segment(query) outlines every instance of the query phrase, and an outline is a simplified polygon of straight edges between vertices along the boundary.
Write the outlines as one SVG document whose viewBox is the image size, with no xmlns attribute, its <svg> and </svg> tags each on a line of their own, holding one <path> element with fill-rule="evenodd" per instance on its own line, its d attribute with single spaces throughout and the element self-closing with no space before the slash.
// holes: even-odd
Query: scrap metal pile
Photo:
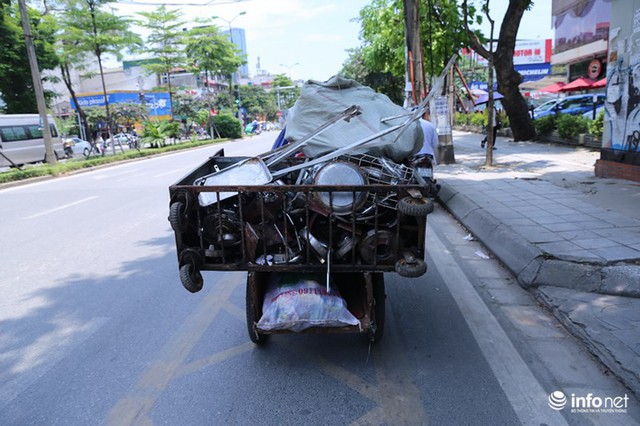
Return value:
<svg viewBox="0 0 640 426">
<path fill-rule="evenodd" d="M 431 198 L 438 192 L 434 181 L 417 173 L 407 162 L 422 146 L 422 131 L 417 120 L 426 108 L 429 97 L 411 113 L 374 94 L 371 89 L 341 79 L 314 86 L 305 92 L 304 88 L 287 124 L 287 145 L 251 158 L 215 156 L 170 188 L 171 199 L 169 220 L 175 232 L 182 282 L 189 291 L 197 291 L 203 286 L 199 270 L 249 270 L 350 271 L 395 271 L 404 276 L 415 277 L 423 275 L 427 269 L 424 261 L 426 217 L 434 208 Z M 336 115 L 336 106 L 349 101 L 351 105 Z"/>
</svg>

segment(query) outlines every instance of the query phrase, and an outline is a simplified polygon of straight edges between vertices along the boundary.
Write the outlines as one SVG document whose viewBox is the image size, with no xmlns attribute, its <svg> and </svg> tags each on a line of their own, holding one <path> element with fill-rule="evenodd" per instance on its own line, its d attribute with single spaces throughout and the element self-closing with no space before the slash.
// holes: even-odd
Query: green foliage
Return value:
<svg viewBox="0 0 640 426">
<path fill-rule="evenodd" d="M 182 126 L 180 122 L 171 120 L 172 121 L 164 121 L 160 123 L 161 131 L 162 133 L 168 135 L 166 136 L 175 140 L 179 138 L 182 130 Z"/>
<path fill-rule="evenodd" d="M 190 69 L 196 72 L 205 72 L 206 76 L 213 75 L 228 75 L 232 74 L 242 65 L 246 63 L 246 59 L 241 56 L 241 51 L 225 36 L 220 33 L 217 26 L 209 24 L 210 20 L 202 20 L 198 23 L 207 25 L 200 25 L 193 28 L 187 32 L 184 38 L 185 53 L 188 59 Z"/>
<path fill-rule="evenodd" d="M 89 129 L 93 133 L 97 131 L 99 122 L 106 122 L 106 107 L 91 107 L 89 108 L 85 108 L 86 118 Z"/>
<path fill-rule="evenodd" d="M 595 120 L 590 120 L 588 123 L 588 130 L 590 134 L 595 136 L 599 139 L 603 138 L 602 137 L 604 124 L 604 109 L 597 114 L 597 115 Z"/>
<path fill-rule="evenodd" d="M 273 87 L 281 87 L 294 86 L 294 84 L 292 80 L 284 74 L 279 74 L 275 76 L 274 76 L 272 84 Z"/>
<path fill-rule="evenodd" d="M 375 89 L 386 94 L 393 100 L 403 96 L 405 68 L 405 43 L 403 5 L 403 0 L 374 0 L 360 11 L 361 34 L 364 44 L 361 52 L 356 52 L 343 67 L 344 73 L 367 85 L 367 75 L 377 73 L 381 76 L 392 76 L 400 83 L 385 87 L 379 87 Z M 430 2 L 420 2 L 420 35 L 423 47 L 424 69 L 427 77 L 439 75 L 449 58 L 461 48 L 469 45 L 469 34 L 464 30 L 461 8 L 456 0 L 441 0 Z M 474 19 L 476 9 L 470 8 L 470 17 Z"/>
<path fill-rule="evenodd" d="M 6 105 L 3 112 L 8 113 L 33 113 L 37 111 L 37 107 L 31 74 L 31 70 L 28 60 L 24 35 L 20 19 L 17 1 L 13 6 L 4 1 L 0 5 L 0 92 Z M 55 18 L 50 15 L 43 15 L 34 9 L 28 8 L 29 20 L 33 36 L 33 40 L 40 70 L 47 70 L 54 69 L 58 63 L 54 48 L 56 27 Z M 47 101 L 52 97 L 52 93 L 44 92 Z"/>
<path fill-rule="evenodd" d="M 18 181 L 36 177 L 49 176 L 56 176 L 111 163 L 115 163 L 135 158 L 139 158 L 151 156 L 163 153 L 207 145 L 212 144 L 211 140 L 201 141 L 195 139 L 190 142 L 185 142 L 154 149 L 149 149 L 133 150 L 102 157 L 91 157 L 88 159 L 78 159 L 68 160 L 63 163 L 59 163 L 55 166 L 50 166 L 46 163 L 31 166 L 22 170 L 14 169 L 0 173 L 0 183 Z M 218 142 L 224 142 L 227 139 L 223 139 Z"/>
<path fill-rule="evenodd" d="M 229 114 L 220 114 L 213 117 L 213 122 L 217 130 L 222 138 L 229 138 L 234 139 L 242 137 L 242 125 L 239 119 Z"/>
<path fill-rule="evenodd" d="M 182 14 L 179 10 L 168 10 L 164 4 L 155 10 L 148 12 L 138 12 L 136 13 L 144 19 L 137 21 L 139 25 L 147 30 L 148 34 L 143 52 L 157 60 L 142 65 L 150 73 L 157 74 L 161 74 L 165 73 L 170 74 L 172 69 L 185 65 L 185 57 L 182 45 L 183 33 L 182 29 L 186 23 L 181 20 Z"/>
<path fill-rule="evenodd" d="M 201 98 L 196 98 L 192 95 L 183 93 L 173 94 L 173 109 L 174 117 L 184 118 L 192 121 L 199 109 L 207 108 L 208 104 L 207 99 Z"/>
<path fill-rule="evenodd" d="M 576 138 L 580 134 L 587 133 L 588 129 L 588 119 L 581 116 L 575 116 L 567 114 L 560 114 L 556 120 L 556 125 L 558 133 L 561 137 L 567 139 L 572 138 Z"/>
<path fill-rule="evenodd" d="M 197 112 L 193 120 L 197 123 L 201 125 L 205 125 L 208 121 L 210 116 L 210 113 L 208 109 L 202 109 L 198 111 Z"/>
<path fill-rule="evenodd" d="M 454 124 L 457 125 L 469 125 L 473 114 L 464 113 L 460 112 L 455 112 L 454 117 Z"/>
<path fill-rule="evenodd" d="M 61 28 L 64 28 L 64 46 L 65 64 L 69 64 L 70 60 L 80 58 L 90 54 L 96 58 L 103 83 L 103 92 L 106 98 L 107 89 L 104 84 L 103 65 L 102 61 L 105 54 L 112 54 L 120 61 L 125 51 L 134 49 L 142 43 L 139 36 L 130 30 L 132 23 L 130 19 L 117 15 L 103 9 L 114 0 L 76 0 L 68 3 L 61 17 Z M 107 122 L 110 126 L 110 119 L 108 97 L 106 107 Z"/>
<path fill-rule="evenodd" d="M 141 122 L 148 119 L 148 106 L 146 105 L 131 103 L 119 103 L 112 105 L 112 118 L 114 122 L 118 127 L 131 128 L 137 122 Z"/>
<path fill-rule="evenodd" d="M 550 134 L 555 130 L 556 126 L 556 115 L 549 115 L 537 119 L 533 121 L 534 126 L 536 129 L 538 135 L 542 136 L 546 136 Z"/>
<path fill-rule="evenodd" d="M 260 121 L 265 120 L 275 120 L 278 109 L 277 100 L 277 91 L 267 92 L 262 86 L 240 86 L 240 93 L 242 101 L 242 106 L 246 108 L 249 121 L 254 118 Z M 282 100 L 285 91 L 292 99 L 291 106 L 299 96 L 300 89 L 296 87 L 295 89 L 284 89 L 280 91 Z"/>
<path fill-rule="evenodd" d="M 476 113 L 472 113 L 469 122 L 469 124 L 476 126 L 483 127 L 486 125 L 486 115 L 481 112 L 474 112 Z"/>
<path fill-rule="evenodd" d="M 162 123 L 152 121 L 148 121 L 143 124 L 143 130 L 141 136 L 141 140 L 142 144 L 149 144 L 152 148 L 155 147 L 155 148 L 165 146 L 168 135 L 162 130 L 164 130 L 161 126 Z"/>
</svg>

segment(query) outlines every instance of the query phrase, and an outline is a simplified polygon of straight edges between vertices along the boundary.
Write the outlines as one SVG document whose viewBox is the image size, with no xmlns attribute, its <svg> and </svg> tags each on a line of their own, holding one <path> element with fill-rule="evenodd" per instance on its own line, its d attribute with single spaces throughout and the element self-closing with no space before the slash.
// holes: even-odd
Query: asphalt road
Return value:
<svg viewBox="0 0 640 426">
<path fill-rule="evenodd" d="M 627 413 L 604 415 L 558 412 L 548 406 L 549 393 L 568 387 L 577 394 L 622 395 L 626 392 L 515 283 L 509 273 L 488 257 L 478 243 L 464 238 L 467 233 L 439 207 L 431 216 L 427 239 L 430 269 L 425 277 L 413 280 L 386 273 L 387 319 L 384 340 L 372 346 L 361 335 L 277 335 L 264 347 L 255 347 L 247 337 L 244 307 L 245 272 L 204 272 L 205 290 L 192 295 L 183 289 L 179 281 L 173 234 L 168 222 L 168 186 L 213 154 L 219 147 L 207 147 L 0 190 L 0 420 L 0 424 L 83 425 L 165 424 L 169 425 L 268 424 L 342 425 L 401 424 L 633 424 L 638 418 L 637 406 L 630 405 Z M 277 134 L 268 134 L 224 145 L 227 155 L 245 155 L 266 151 Z"/>
</svg>

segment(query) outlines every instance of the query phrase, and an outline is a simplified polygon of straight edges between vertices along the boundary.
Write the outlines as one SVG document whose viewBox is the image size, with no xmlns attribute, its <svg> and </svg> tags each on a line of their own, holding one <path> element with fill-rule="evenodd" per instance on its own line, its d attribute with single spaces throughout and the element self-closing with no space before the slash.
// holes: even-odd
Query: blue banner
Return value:
<svg viewBox="0 0 640 426">
<path fill-rule="evenodd" d="M 171 106 L 169 94 L 166 92 L 152 92 L 148 93 L 144 93 L 144 101 L 148 108 L 149 116 L 159 118 L 171 117 Z M 107 94 L 109 104 L 126 103 L 141 104 L 140 92 L 115 92 Z M 78 104 L 84 108 L 90 107 L 105 106 L 104 94 L 97 95 L 77 96 Z M 71 106 L 75 111 L 76 106 L 72 99 L 70 98 Z"/>
</svg>

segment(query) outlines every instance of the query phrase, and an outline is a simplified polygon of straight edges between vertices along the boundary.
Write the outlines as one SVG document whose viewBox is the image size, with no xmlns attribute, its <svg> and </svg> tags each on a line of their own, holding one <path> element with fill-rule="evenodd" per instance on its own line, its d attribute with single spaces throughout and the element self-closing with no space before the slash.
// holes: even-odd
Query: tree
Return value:
<svg viewBox="0 0 640 426">
<path fill-rule="evenodd" d="M 111 133 L 111 116 L 106 84 L 104 77 L 103 58 L 105 54 L 113 54 L 120 61 L 122 57 L 122 50 L 131 49 L 142 44 L 139 36 L 129 30 L 132 21 L 125 17 L 119 17 L 100 9 L 114 0 L 80 0 L 69 4 L 63 15 L 63 24 L 66 28 L 69 52 L 70 55 L 79 55 L 83 53 L 90 53 L 96 57 L 97 61 L 104 95 L 107 126 L 107 131 Z"/>
<path fill-rule="evenodd" d="M 185 24 L 181 19 L 182 13 L 177 10 L 169 10 L 163 5 L 155 11 L 149 12 L 138 12 L 137 14 L 146 19 L 138 21 L 139 25 L 145 28 L 150 32 L 146 40 L 145 52 L 152 57 L 157 59 L 157 62 L 142 65 L 149 72 L 161 75 L 166 73 L 170 102 L 172 104 L 172 94 L 171 74 L 175 69 L 186 66 L 186 60 L 183 50 L 183 28 Z"/>
<path fill-rule="evenodd" d="M 118 103 L 113 105 L 113 110 L 112 115 L 114 123 L 118 126 L 127 129 L 132 128 L 136 122 L 141 122 L 149 119 L 148 114 L 148 106 L 143 104 L 129 103 Z"/>
<path fill-rule="evenodd" d="M 532 6 L 533 0 L 509 0 L 509 6 L 503 19 L 495 52 L 491 54 L 484 46 L 487 40 L 479 31 L 471 28 L 472 24 L 482 24 L 482 12 L 486 15 L 490 11 L 489 0 L 464 1 L 460 4 L 454 0 L 428 0 L 420 2 L 420 30 L 424 53 L 424 67 L 426 76 L 435 77 L 440 73 L 450 57 L 464 47 L 471 47 L 479 54 L 487 59 L 492 56 L 496 71 L 498 90 L 506 97 L 501 101 L 509 118 L 515 140 L 526 140 L 535 136 L 535 130 L 532 125 L 526 102 L 520 93 L 518 86 L 522 80 L 521 76 L 513 67 L 513 53 L 517 33 L 523 13 Z M 360 11 L 361 35 L 364 43 L 362 56 L 365 65 L 369 70 L 383 73 L 388 72 L 397 78 L 404 78 L 405 59 L 404 55 L 405 41 L 401 32 L 397 31 L 403 24 L 403 7 L 402 0 L 374 0 Z M 481 5 L 480 9 L 476 8 L 476 3 Z M 393 97 L 390 93 L 385 92 L 388 96 Z"/>
<path fill-rule="evenodd" d="M 399 105 L 403 104 L 403 93 L 405 84 L 404 78 L 396 76 L 388 71 L 376 71 L 366 66 L 364 58 L 364 50 L 362 46 L 357 48 L 348 50 L 349 55 L 347 59 L 343 64 L 340 74 L 356 81 L 371 88 L 377 92 L 385 94 L 389 97 L 391 101 Z"/>
<path fill-rule="evenodd" d="M 37 110 L 35 94 L 30 68 L 27 56 L 27 51 L 19 14 L 18 8 L 11 6 L 9 1 L 1 1 L 0 6 L 0 93 L 5 103 L 5 113 L 31 113 Z M 56 26 L 54 18 L 40 13 L 34 9 L 29 8 L 28 12 L 38 64 L 41 70 L 54 69 L 57 65 L 57 58 L 54 47 Z M 53 94 L 45 91 L 45 96 L 48 101 Z"/>
<path fill-rule="evenodd" d="M 204 72 L 208 88 L 209 77 L 215 75 L 229 75 L 236 71 L 238 67 L 246 63 L 246 60 L 240 56 L 240 50 L 231 42 L 224 35 L 220 34 L 218 27 L 214 25 L 203 25 L 189 30 L 184 38 L 185 50 L 189 62 L 189 66 L 194 72 L 199 73 Z"/>
<path fill-rule="evenodd" d="M 404 32 L 399 32 L 397 28 L 404 28 L 403 0 L 373 0 L 371 4 L 360 11 L 361 35 L 363 42 L 363 53 L 364 63 L 375 71 L 384 72 L 389 72 L 398 77 L 404 77 L 406 64 L 405 51 L 406 42 Z M 450 58 L 463 47 L 468 46 L 468 36 L 464 30 L 462 18 L 459 13 L 457 0 L 424 0 L 419 2 L 420 37 L 422 41 L 424 61 L 424 72 L 427 77 L 434 77 L 439 75 Z"/>
<path fill-rule="evenodd" d="M 532 6 L 532 0 L 511 0 L 503 18 L 495 53 L 490 51 L 484 46 L 485 39 L 477 33 L 471 30 L 469 25 L 470 15 L 474 10 L 472 6 L 468 5 L 468 1 L 464 0 L 462 7 L 466 31 L 470 36 L 470 46 L 480 55 L 493 63 L 495 70 L 498 90 L 504 97 L 501 101 L 508 116 L 515 141 L 529 140 L 536 136 L 536 131 L 529 114 L 527 102 L 520 92 L 519 86 L 522 82 L 522 76 L 514 69 L 513 56 L 518 29 L 524 12 Z M 482 0 L 482 10 L 490 21 L 490 0 Z"/>
<path fill-rule="evenodd" d="M 248 117 L 253 118 L 259 118 L 259 120 L 267 119 L 268 120 L 274 120 L 278 111 L 276 97 L 269 93 L 262 87 L 258 86 L 248 85 L 246 86 L 240 86 L 240 89 L 243 105 L 247 112 Z"/>
<path fill-rule="evenodd" d="M 272 85 L 275 89 L 275 91 L 277 110 L 283 111 L 293 106 L 293 105 L 300 95 L 300 88 L 295 86 L 294 84 L 288 76 L 284 74 L 277 74 L 273 80 Z"/>
</svg>

